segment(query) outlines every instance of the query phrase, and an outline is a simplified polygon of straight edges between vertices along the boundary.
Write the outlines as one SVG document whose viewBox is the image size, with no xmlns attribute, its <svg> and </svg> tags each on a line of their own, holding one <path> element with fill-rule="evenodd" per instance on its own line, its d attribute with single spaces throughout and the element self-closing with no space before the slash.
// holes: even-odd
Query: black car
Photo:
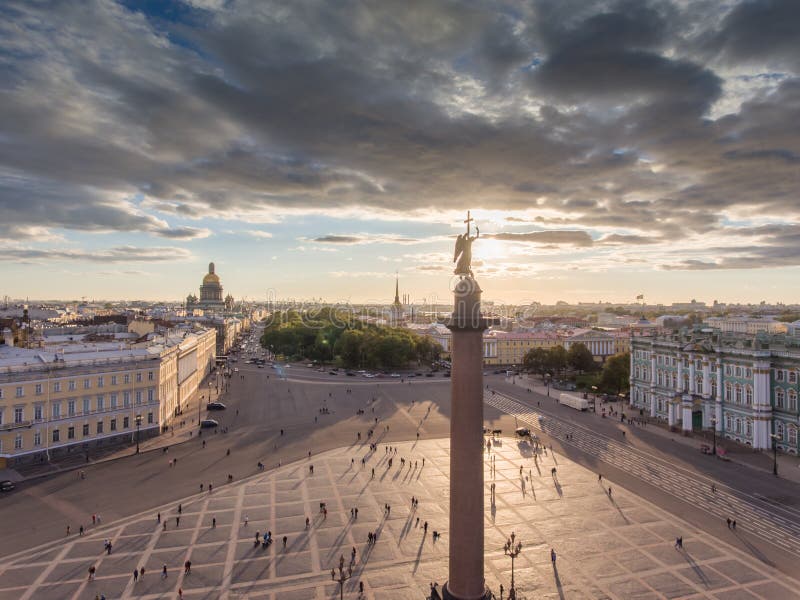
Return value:
<svg viewBox="0 0 800 600">
<path fill-rule="evenodd" d="M 433 377 L 433 373 L 431 372 L 425 374 L 426 377 Z"/>
<path fill-rule="evenodd" d="M 520 427 L 515 430 L 516 434 L 521 437 L 526 437 L 531 435 L 530 431 L 528 428 L 524 427 Z"/>
<path fill-rule="evenodd" d="M 0 492 L 7 492 L 12 490 L 15 489 L 15 483 L 9 480 L 2 480 L 4 481 L 0 481 Z"/>
<path fill-rule="evenodd" d="M 221 402 L 210 402 L 206 405 L 207 410 L 224 410 L 227 408 L 225 404 Z"/>
<path fill-rule="evenodd" d="M 352 377 L 356 376 L 354 372 L 349 372 L 349 370 L 346 374 L 347 376 L 351 376 Z"/>
<path fill-rule="evenodd" d="M 335 376 L 339 374 L 335 371 L 329 371 L 329 375 L 333 375 Z"/>
<path fill-rule="evenodd" d="M 219 422 L 213 419 L 203 419 L 200 424 L 201 428 L 215 428 L 219 426 Z"/>
</svg>

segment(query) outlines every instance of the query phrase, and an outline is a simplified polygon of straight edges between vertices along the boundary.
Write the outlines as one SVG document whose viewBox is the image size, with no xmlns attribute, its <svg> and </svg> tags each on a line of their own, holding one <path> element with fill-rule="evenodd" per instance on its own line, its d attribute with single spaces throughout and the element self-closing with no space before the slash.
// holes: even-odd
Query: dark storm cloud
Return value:
<svg viewBox="0 0 800 600">
<path fill-rule="evenodd" d="M 311 241 L 318 243 L 350 245 L 367 244 L 379 243 L 384 244 L 414 244 L 426 241 L 421 239 L 392 235 L 370 234 L 361 234 L 345 235 L 329 234 L 311 239 Z"/>
<path fill-rule="evenodd" d="M 564 244 L 578 246 L 590 246 L 594 243 L 591 237 L 586 231 L 550 230 L 548 231 L 540 231 L 520 233 L 508 233 L 486 234 L 485 237 L 503 241 L 535 243 L 538 244 Z"/>
<path fill-rule="evenodd" d="M 281 217 L 282 211 L 335 213 L 342 208 L 402 215 L 414 210 L 475 208 L 547 211 L 537 225 L 557 228 L 546 243 L 589 245 L 642 244 L 669 236 L 698 236 L 723 229 L 726 210 L 799 219 L 800 90 L 794 2 L 733 2 L 731 9 L 703 0 L 680 2 L 542 0 L 522 5 L 417 0 L 411 3 L 232 0 L 219 10 L 189 11 L 180 23 L 103 0 L 78 3 L 4 2 L 0 37 L 0 232 L 11 235 L 38 227 L 94 231 L 138 231 L 178 240 L 207 235 L 207 230 L 174 223 L 175 219 Z M 771 63 L 783 70 L 728 115 L 712 117 L 712 110 L 738 80 L 724 70 L 741 64 Z M 620 232 L 599 239 L 595 228 Z"/>
</svg>

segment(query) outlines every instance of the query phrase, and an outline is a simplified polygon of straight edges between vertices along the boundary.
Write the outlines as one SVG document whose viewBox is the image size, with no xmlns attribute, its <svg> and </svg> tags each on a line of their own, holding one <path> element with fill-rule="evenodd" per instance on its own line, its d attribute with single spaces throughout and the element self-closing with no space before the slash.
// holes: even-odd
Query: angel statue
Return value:
<svg viewBox="0 0 800 600">
<path fill-rule="evenodd" d="M 478 238 L 480 233 L 478 227 L 476 227 L 476 236 L 470 236 L 470 222 L 473 221 L 468 210 L 467 220 L 463 221 L 467 224 L 467 232 L 458 236 L 456 240 L 454 258 L 453 262 L 457 262 L 454 274 L 463 276 L 474 277 L 471 267 L 472 252 L 471 251 L 472 242 Z"/>
</svg>

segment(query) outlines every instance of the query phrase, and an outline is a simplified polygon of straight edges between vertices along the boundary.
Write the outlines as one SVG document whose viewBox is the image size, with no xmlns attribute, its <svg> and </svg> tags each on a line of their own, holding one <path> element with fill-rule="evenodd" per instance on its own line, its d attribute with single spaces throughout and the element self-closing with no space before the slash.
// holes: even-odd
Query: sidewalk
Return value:
<svg viewBox="0 0 800 600">
<path fill-rule="evenodd" d="M 139 444 L 140 453 L 152 452 L 189 441 L 195 437 L 200 429 L 197 415 L 198 407 L 202 418 L 204 414 L 203 407 L 206 403 L 225 398 L 224 385 L 219 395 L 214 386 L 208 388 L 208 381 L 215 381 L 213 375 L 203 380 L 188 403 L 187 409 L 180 415 L 173 418 L 174 425 L 166 432 L 141 440 Z M 0 480 L 8 479 L 17 482 L 28 481 L 55 474 L 80 469 L 92 465 L 136 455 L 136 445 L 134 441 L 129 445 L 116 445 L 106 449 L 94 450 L 93 455 L 87 463 L 83 453 L 42 464 L 27 466 L 17 469 L 8 468 L 0 470 Z M 184 426 L 179 424 L 185 422 Z"/>
<path fill-rule="evenodd" d="M 726 455 L 730 458 L 730 462 L 765 472 L 772 473 L 773 469 L 773 456 L 771 451 L 755 451 L 734 441 L 723 438 L 717 435 L 717 446 L 725 448 Z M 646 428 L 636 425 L 626 426 L 635 428 L 640 432 L 644 432 L 670 439 L 677 443 L 697 449 L 699 455 L 701 444 L 711 445 L 711 441 L 701 434 L 695 433 L 688 435 L 683 435 L 681 431 L 671 432 L 666 423 L 648 417 Z M 800 484 L 800 457 L 779 453 L 777 457 L 779 477 Z M 535 379 L 528 379 L 524 377 L 515 377 L 513 381 L 506 377 L 506 383 L 511 383 L 525 390 L 530 389 L 536 393 L 547 396 L 547 387 Z M 638 416 L 638 410 L 631 407 L 626 403 L 616 401 L 598 405 L 606 408 L 607 415 L 613 410 L 618 413 L 623 412 L 630 416 Z M 551 385 L 550 390 L 550 397 L 554 402 L 562 390 L 555 390 Z M 619 421 L 619 417 L 607 417 L 610 418 Z M 602 418 L 598 413 L 596 418 Z"/>
</svg>

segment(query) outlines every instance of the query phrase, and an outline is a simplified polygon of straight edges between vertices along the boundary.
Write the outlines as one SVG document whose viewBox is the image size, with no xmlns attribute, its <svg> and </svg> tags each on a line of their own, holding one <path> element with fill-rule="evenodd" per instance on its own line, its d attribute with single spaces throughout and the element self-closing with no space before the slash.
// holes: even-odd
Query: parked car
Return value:
<svg viewBox="0 0 800 600">
<path fill-rule="evenodd" d="M 516 434 L 521 437 L 526 437 L 530 436 L 530 431 L 528 428 L 524 427 L 520 427 L 515 430 Z"/>
<path fill-rule="evenodd" d="M 335 371 L 329 371 L 329 375 L 337 375 L 339 374 Z"/>
<path fill-rule="evenodd" d="M 221 402 L 216 401 L 214 402 L 210 402 L 206 405 L 207 410 L 224 410 L 227 408 L 225 404 Z"/>
<path fill-rule="evenodd" d="M 351 371 L 347 371 L 349 372 L 346 372 L 346 376 L 349 376 L 354 377 L 357 375 L 353 372 Z"/>
<path fill-rule="evenodd" d="M 203 419 L 200 424 L 201 428 L 215 428 L 219 426 L 219 422 L 214 419 Z"/>
<path fill-rule="evenodd" d="M 0 492 L 7 492 L 12 490 L 15 489 L 15 483 L 10 480 L 4 480 L 0 481 Z"/>
</svg>

